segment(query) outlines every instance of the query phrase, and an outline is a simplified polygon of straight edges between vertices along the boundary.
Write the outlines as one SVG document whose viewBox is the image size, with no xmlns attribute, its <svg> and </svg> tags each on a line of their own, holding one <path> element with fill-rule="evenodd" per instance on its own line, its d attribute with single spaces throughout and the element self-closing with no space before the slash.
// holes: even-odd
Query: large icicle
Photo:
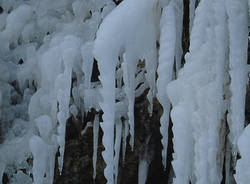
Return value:
<svg viewBox="0 0 250 184">
<path fill-rule="evenodd" d="M 59 146 L 60 156 L 58 159 L 59 169 L 60 173 L 62 171 L 64 154 L 65 141 L 66 123 L 69 116 L 69 107 L 71 90 L 72 72 L 73 62 L 76 60 L 79 47 L 79 41 L 76 37 L 72 36 L 66 36 L 60 46 L 62 50 L 62 55 L 64 71 L 57 76 L 55 83 L 55 87 L 57 98 L 57 100 L 59 104 L 59 111 L 57 114 L 57 118 L 59 123 L 58 130 L 58 136 L 57 138 Z"/>
<path fill-rule="evenodd" d="M 101 126 L 104 132 L 103 139 L 103 144 L 105 148 L 103 155 L 104 160 L 107 166 L 104 171 L 104 174 L 107 180 L 108 184 L 114 184 L 114 179 L 113 175 L 114 173 L 114 131 L 115 109 L 115 71 L 118 60 L 118 56 L 122 56 L 123 53 L 126 53 L 127 73 L 129 77 L 128 82 L 131 82 L 128 87 L 129 94 L 134 94 L 135 89 L 133 83 L 135 79 L 134 73 L 137 60 L 146 58 L 147 54 L 156 47 L 155 42 L 156 42 L 157 32 L 156 22 L 157 18 L 156 6 L 157 0 L 126 0 L 119 4 L 119 6 L 112 11 L 104 20 L 100 26 L 98 31 L 96 40 L 95 40 L 93 52 L 98 62 L 100 74 L 100 80 L 102 84 L 101 94 L 103 98 L 103 102 L 100 104 L 103 111 L 103 122 Z M 133 96 L 127 96 L 129 100 L 130 104 L 129 103 L 130 110 L 128 113 L 130 117 L 129 121 L 131 137 L 131 146 L 133 149 L 133 141 L 134 137 L 133 128 L 133 111 L 134 101 Z"/>
<path fill-rule="evenodd" d="M 165 169 L 166 167 L 167 155 L 168 137 L 169 117 L 170 107 L 170 103 L 169 99 L 167 95 L 166 86 L 172 79 L 173 72 L 173 68 L 175 52 L 176 26 L 176 22 L 174 10 L 171 4 L 170 5 L 163 9 L 163 11 L 161 19 L 161 27 L 160 44 L 159 59 L 159 63 L 157 72 L 158 74 L 157 86 L 158 94 L 157 92 L 157 97 L 163 108 L 163 112 L 162 116 L 160 120 L 161 124 L 160 131 L 162 135 L 162 143 L 163 147 L 162 154 L 162 162 Z"/>
<path fill-rule="evenodd" d="M 233 153 L 235 157 L 237 151 L 236 148 L 238 138 L 242 132 L 244 127 L 245 117 L 245 99 L 246 93 L 247 73 L 246 68 L 247 70 L 247 58 L 248 36 L 248 5 L 246 0 L 226 0 L 226 7 L 228 16 L 229 30 L 229 61 L 230 75 L 231 79 L 230 90 L 232 95 L 230 103 L 230 107 L 228 117 L 230 132 L 229 137 L 233 145 Z"/>
<path fill-rule="evenodd" d="M 171 113 L 171 117 L 173 121 L 174 145 L 174 157 L 173 166 L 176 176 L 174 180 L 174 184 L 184 184 L 189 183 L 194 171 L 195 183 L 200 184 L 220 183 L 221 179 L 221 145 L 219 145 L 219 131 L 223 117 L 224 110 L 223 93 L 224 71 L 225 67 L 227 42 L 226 15 L 224 5 L 224 0 L 217 1 L 211 0 L 202 0 L 196 10 L 196 15 L 193 26 L 191 36 L 190 53 L 186 54 L 185 58 L 187 62 L 182 70 L 178 73 L 178 77 L 176 81 L 170 83 L 168 87 L 168 93 L 174 108 Z"/>
<path fill-rule="evenodd" d="M 95 117 L 93 124 L 93 177 L 94 181 L 96 177 L 96 171 L 97 155 L 98 145 L 99 129 L 99 116 L 98 113 Z"/>
</svg>

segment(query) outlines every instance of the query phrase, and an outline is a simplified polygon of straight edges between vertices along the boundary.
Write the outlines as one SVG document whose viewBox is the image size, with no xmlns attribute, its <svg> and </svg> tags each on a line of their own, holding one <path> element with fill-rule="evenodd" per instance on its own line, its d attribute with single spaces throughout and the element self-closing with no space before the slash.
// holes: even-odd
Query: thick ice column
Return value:
<svg viewBox="0 0 250 184">
<path fill-rule="evenodd" d="M 157 86 L 157 97 L 163 108 L 163 112 L 162 116 L 160 120 L 161 124 L 160 131 L 162 135 L 162 143 L 163 147 L 162 154 L 162 161 L 164 168 L 166 168 L 167 154 L 168 138 L 168 134 L 170 106 L 170 101 L 167 95 L 166 86 L 172 79 L 173 72 L 173 68 L 175 52 L 176 30 L 176 22 L 175 13 L 173 8 L 171 4 L 163 9 L 161 20 L 161 27 L 160 44 L 159 59 L 159 63 L 157 71 L 158 75 Z"/>
<path fill-rule="evenodd" d="M 226 8 L 228 17 L 229 39 L 229 65 L 230 71 L 229 71 L 231 79 L 230 89 L 232 96 L 230 102 L 230 107 L 228 117 L 230 132 L 229 136 L 231 141 L 233 145 L 233 153 L 235 157 L 237 151 L 236 148 L 238 138 L 242 132 L 244 127 L 245 117 L 245 97 L 246 93 L 247 73 L 246 69 L 247 67 L 247 58 L 248 36 L 248 5 L 246 0 L 236 0 L 238 1 L 230 0 L 226 0 Z"/>
</svg>

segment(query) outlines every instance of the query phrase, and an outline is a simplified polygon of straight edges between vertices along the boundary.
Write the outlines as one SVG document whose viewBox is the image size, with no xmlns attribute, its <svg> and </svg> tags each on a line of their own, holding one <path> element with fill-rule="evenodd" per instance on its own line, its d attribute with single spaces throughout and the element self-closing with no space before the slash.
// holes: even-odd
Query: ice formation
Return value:
<svg viewBox="0 0 250 184">
<path fill-rule="evenodd" d="M 241 159 L 237 161 L 235 178 L 237 183 L 238 184 L 244 184 L 249 182 L 250 180 L 250 174 L 249 176 L 250 168 L 249 164 L 250 162 L 250 151 L 249 147 L 250 130 L 250 126 L 248 125 L 244 130 L 240 137 L 239 136 L 238 143 L 239 151 L 241 155 Z"/>
<path fill-rule="evenodd" d="M 162 143 L 163 147 L 162 154 L 162 161 L 165 169 L 166 168 L 167 154 L 168 138 L 168 134 L 170 107 L 170 101 L 167 95 L 166 85 L 172 80 L 173 74 L 174 59 L 175 55 L 176 33 L 176 19 L 174 9 L 172 3 L 170 5 L 163 9 L 163 13 L 161 17 L 161 30 L 160 43 L 159 58 L 159 62 L 157 71 L 158 75 L 157 84 L 157 97 L 163 108 L 163 113 L 160 120 L 161 124 L 160 131 L 162 135 Z"/>
<path fill-rule="evenodd" d="M 96 115 L 93 123 L 93 179 L 97 178 L 96 177 L 96 171 L 97 155 L 98 146 L 99 130 L 99 117 L 100 116 Z"/>
<path fill-rule="evenodd" d="M 148 72 L 147 77 L 150 86 L 149 99 L 151 103 L 154 95 L 154 89 L 153 89 L 155 81 L 154 79 L 156 67 L 156 47 L 155 42 L 157 35 L 157 29 L 155 25 L 156 13 L 156 1 L 152 0 L 140 1 L 127 0 L 123 2 L 106 17 L 100 26 L 97 35 L 94 46 L 94 56 L 99 61 L 100 79 L 102 86 L 101 92 L 103 99 L 101 107 L 104 111 L 102 128 L 104 133 L 103 139 L 103 143 L 105 150 L 103 153 L 103 157 L 107 165 L 104 172 L 106 178 L 108 183 L 113 183 L 114 181 L 113 175 L 114 171 L 114 146 L 113 142 L 114 138 L 115 103 L 115 70 L 118 63 L 118 56 L 123 57 L 123 77 L 125 85 L 125 92 L 128 99 L 128 114 L 130 129 L 130 136 L 131 134 L 130 144 L 133 149 L 134 142 L 134 111 L 135 85 L 135 71 L 138 59 L 146 59 L 146 68 L 150 69 Z M 135 26 L 140 23 L 140 27 Z M 127 29 L 123 29 L 125 25 Z"/>
<path fill-rule="evenodd" d="M 231 168 L 236 169 L 235 179 L 238 184 L 246 184 L 249 180 L 249 151 L 247 147 L 249 136 L 249 125 L 244 130 L 245 120 L 245 101 L 248 66 L 247 59 L 249 12 L 249 1 L 243 0 L 189 0 L 189 22 L 190 44 L 188 53 L 183 57 L 182 45 L 183 24 L 184 7 L 183 0 L 125 0 L 121 1 L 103 0 L 42 0 L 0 0 L 0 152 L 0 182 L 5 172 L 10 183 L 17 184 L 53 184 L 56 155 L 59 149 L 58 170 L 63 173 L 63 162 L 65 147 L 66 123 L 72 120 L 81 122 L 88 113 L 94 113 L 94 120 L 87 120 L 81 135 L 87 132 L 89 126 L 93 126 L 93 180 L 96 178 L 99 124 L 103 132 L 102 142 L 105 149 L 102 154 L 106 165 L 104 174 L 108 184 L 119 183 L 119 175 L 120 151 L 123 164 L 126 160 L 127 140 L 130 134 L 130 148 L 134 150 L 135 124 L 134 110 L 135 98 L 147 93 L 149 116 L 153 113 L 153 101 L 158 100 L 162 107 L 163 113 L 160 118 L 162 141 L 162 162 L 164 169 L 169 168 L 167 162 L 169 137 L 168 133 L 170 116 L 173 123 L 173 156 L 172 165 L 174 174 L 169 175 L 168 183 L 181 184 L 212 184 L 221 182 L 223 173 L 227 184 L 233 184 Z M 138 172 L 138 183 L 146 183 L 151 165 L 146 151 L 144 156 L 139 155 Z M 237 154 L 241 154 L 241 159 L 237 161 Z M 101 123 L 100 113 L 104 112 Z"/>
<path fill-rule="evenodd" d="M 226 8 L 228 16 L 229 38 L 229 70 L 231 80 L 230 89 L 232 96 L 230 100 L 230 105 L 228 117 L 229 125 L 230 129 L 230 133 L 229 137 L 234 147 L 234 156 L 236 153 L 236 147 L 238 138 L 242 132 L 244 127 L 245 117 L 245 97 L 246 93 L 247 73 L 247 63 L 248 29 L 247 25 L 248 23 L 248 6 L 246 1 L 242 0 L 235 2 L 236 1 L 226 0 Z"/>
</svg>

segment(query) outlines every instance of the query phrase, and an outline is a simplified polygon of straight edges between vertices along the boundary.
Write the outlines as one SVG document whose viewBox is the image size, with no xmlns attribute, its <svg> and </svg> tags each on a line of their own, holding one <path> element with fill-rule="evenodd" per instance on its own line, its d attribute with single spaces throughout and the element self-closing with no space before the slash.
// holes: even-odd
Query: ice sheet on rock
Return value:
<svg viewBox="0 0 250 184">
<path fill-rule="evenodd" d="M 93 177 L 94 181 L 96 177 L 96 171 L 97 155 L 98 146 L 99 130 L 99 116 L 98 113 L 95 117 L 93 124 Z"/>
<path fill-rule="evenodd" d="M 176 32 L 176 22 L 175 13 L 172 4 L 163 9 L 161 20 L 161 29 L 160 44 L 159 59 L 159 63 L 157 73 L 158 73 L 157 88 L 157 97 L 159 101 L 163 108 L 163 113 L 160 120 L 161 124 L 160 131 L 162 135 L 162 143 L 163 147 L 162 154 L 162 162 L 165 169 L 166 167 L 167 156 L 168 136 L 169 119 L 170 107 L 170 101 L 167 95 L 166 85 L 172 80 L 174 60 L 175 56 L 175 52 Z"/>
<path fill-rule="evenodd" d="M 228 17 L 229 37 L 229 65 L 230 71 L 229 71 L 231 79 L 230 89 L 232 96 L 230 102 L 230 107 L 228 117 L 230 132 L 229 136 L 231 141 L 233 145 L 233 154 L 236 155 L 236 151 L 237 140 L 243 130 L 245 119 L 245 100 L 247 77 L 247 73 L 246 69 L 247 63 L 247 58 L 248 36 L 248 8 L 247 1 L 243 0 L 236 1 L 230 0 L 226 0 L 226 8 Z"/>
</svg>

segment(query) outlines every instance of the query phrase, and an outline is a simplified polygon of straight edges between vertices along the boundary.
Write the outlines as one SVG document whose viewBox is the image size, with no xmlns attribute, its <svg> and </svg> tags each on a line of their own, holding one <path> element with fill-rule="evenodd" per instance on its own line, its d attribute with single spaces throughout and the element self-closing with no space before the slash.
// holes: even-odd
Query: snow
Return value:
<svg viewBox="0 0 250 184">
<path fill-rule="evenodd" d="M 174 60 L 175 53 L 176 29 L 176 22 L 174 10 L 172 5 L 170 3 L 170 5 L 163 9 L 163 13 L 161 19 L 161 33 L 160 42 L 159 59 L 159 63 L 157 73 L 158 73 L 157 88 L 157 97 L 159 101 L 163 108 L 163 113 L 160 120 L 161 124 L 160 133 L 161 131 L 162 137 L 162 143 L 163 147 L 162 154 L 162 162 L 165 169 L 166 167 L 167 156 L 168 136 L 169 119 L 170 107 L 170 101 L 167 95 L 166 85 L 172 80 Z"/>
</svg>

